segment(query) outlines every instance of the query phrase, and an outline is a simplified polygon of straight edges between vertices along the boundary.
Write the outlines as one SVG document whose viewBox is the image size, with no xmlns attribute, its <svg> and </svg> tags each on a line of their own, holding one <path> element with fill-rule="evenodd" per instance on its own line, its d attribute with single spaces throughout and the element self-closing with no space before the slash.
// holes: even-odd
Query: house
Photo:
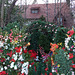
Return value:
<svg viewBox="0 0 75 75">
<path fill-rule="evenodd" d="M 47 5 L 45 4 L 31 4 L 33 5 L 24 6 L 24 10 L 26 6 L 26 10 L 25 9 L 23 14 L 22 12 L 22 16 L 27 19 L 32 21 L 33 20 L 37 20 L 43 15 L 46 19 L 47 20 L 50 22 L 53 22 L 58 25 L 62 25 L 67 27 L 71 27 L 73 24 L 73 17 L 71 11 L 71 10 L 66 3 L 61 3 L 61 7 L 60 7 L 60 3 L 56 4 L 56 5 L 55 7 L 55 3 L 51 3 Z M 60 9 L 61 8 L 61 11 Z M 47 10 L 48 10 L 48 11 L 47 12 Z M 58 24 L 59 23 L 61 24 Z"/>
</svg>

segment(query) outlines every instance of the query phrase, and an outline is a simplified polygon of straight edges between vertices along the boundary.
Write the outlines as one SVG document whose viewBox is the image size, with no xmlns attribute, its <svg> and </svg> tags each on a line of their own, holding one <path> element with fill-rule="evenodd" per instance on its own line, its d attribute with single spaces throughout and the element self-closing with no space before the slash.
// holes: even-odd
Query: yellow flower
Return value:
<svg viewBox="0 0 75 75">
<path fill-rule="evenodd" d="M 60 67 L 60 64 L 56 65 L 59 67 Z"/>
<path fill-rule="evenodd" d="M 15 41 L 15 43 L 18 43 L 18 41 Z"/>
</svg>

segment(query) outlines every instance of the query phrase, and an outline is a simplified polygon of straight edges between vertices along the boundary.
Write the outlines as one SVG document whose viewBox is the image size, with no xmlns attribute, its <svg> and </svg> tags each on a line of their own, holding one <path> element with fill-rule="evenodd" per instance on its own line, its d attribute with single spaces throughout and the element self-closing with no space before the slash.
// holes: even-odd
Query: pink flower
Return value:
<svg viewBox="0 0 75 75">
<path fill-rule="evenodd" d="M 49 75 L 52 75 L 52 73 L 49 73 Z"/>
<path fill-rule="evenodd" d="M 47 69 L 49 68 L 45 68 L 45 71 L 49 70 Z"/>
</svg>

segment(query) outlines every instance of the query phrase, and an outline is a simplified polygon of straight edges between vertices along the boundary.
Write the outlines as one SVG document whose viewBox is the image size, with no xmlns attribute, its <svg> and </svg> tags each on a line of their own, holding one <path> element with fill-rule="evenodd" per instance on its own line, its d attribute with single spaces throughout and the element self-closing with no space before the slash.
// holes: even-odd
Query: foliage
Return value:
<svg viewBox="0 0 75 75">
<path fill-rule="evenodd" d="M 18 7 L 20 6 L 15 6 L 13 10 L 12 11 L 10 22 L 11 24 L 11 22 L 15 22 L 15 21 L 20 23 L 20 25 L 23 25 L 24 19 L 22 16 L 23 11 L 24 9 Z"/>
<path fill-rule="evenodd" d="M 71 59 L 70 61 L 68 55 L 64 55 L 67 53 L 63 50 L 61 48 L 55 56 L 54 61 L 56 64 L 55 63 L 55 68 L 56 68 L 58 73 L 61 74 L 66 74 L 67 75 L 70 71 L 71 67 L 69 66 L 72 65 Z"/>
<path fill-rule="evenodd" d="M 70 58 L 72 61 L 73 62 L 72 67 L 75 72 L 75 66 L 74 68 L 75 64 L 75 31 L 73 27 L 71 31 L 70 29 L 67 33 L 67 37 L 68 36 L 65 40 L 65 47 L 68 52 L 70 56 Z"/>
<path fill-rule="evenodd" d="M 57 27 L 56 32 L 55 30 L 54 40 L 53 38 L 55 44 L 56 43 L 62 43 L 62 48 L 64 46 L 64 42 L 66 37 L 67 37 L 66 34 L 68 30 L 67 28 L 63 27 Z"/>
<path fill-rule="evenodd" d="M 2 31 L 2 34 L 0 34 L 0 73 L 4 74 L 3 73 L 3 71 L 11 75 L 14 74 L 16 74 L 20 72 L 22 73 L 26 73 L 25 74 L 29 72 L 27 71 L 29 62 L 27 61 L 31 61 L 35 58 L 36 58 L 37 53 L 33 50 L 29 50 L 29 51 L 26 49 L 28 45 L 29 45 L 31 44 L 26 41 L 25 40 L 28 35 L 28 34 L 23 33 L 25 34 L 21 33 L 21 31 L 19 31 L 17 27 L 15 29 L 11 29 L 11 31 L 9 34 L 8 32 L 4 33 Z M 24 70 L 25 69 L 27 70 Z"/>
<path fill-rule="evenodd" d="M 8 23 L 7 26 L 4 27 L 3 30 L 9 32 L 10 34 L 11 31 L 9 30 L 13 29 L 17 28 L 16 27 L 20 29 L 20 23 L 19 22 L 17 23 L 16 21 L 12 23 Z"/>
<path fill-rule="evenodd" d="M 53 24 L 42 21 L 38 20 L 40 21 L 35 21 L 31 24 L 29 26 L 27 29 L 27 32 L 31 34 L 31 38 L 30 36 L 31 40 L 30 39 L 31 46 L 30 44 L 29 49 L 34 49 L 36 52 L 38 48 L 39 50 L 39 45 L 43 47 L 46 53 L 47 52 L 48 54 L 49 50 L 50 46 L 49 47 L 50 42 L 54 42 L 52 40 L 54 32 L 56 28 L 57 27 Z"/>
</svg>

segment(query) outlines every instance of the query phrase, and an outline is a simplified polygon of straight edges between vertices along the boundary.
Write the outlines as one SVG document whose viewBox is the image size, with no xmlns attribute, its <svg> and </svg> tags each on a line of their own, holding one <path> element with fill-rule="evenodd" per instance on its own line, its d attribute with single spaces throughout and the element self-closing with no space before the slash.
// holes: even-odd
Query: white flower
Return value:
<svg viewBox="0 0 75 75">
<path fill-rule="evenodd" d="M 7 66 L 4 66 L 4 69 L 7 70 Z"/>
<path fill-rule="evenodd" d="M 13 54 L 12 58 L 14 58 L 14 60 L 17 60 L 18 55 L 17 54 Z"/>
<path fill-rule="evenodd" d="M 3 47 L 3 43 L 4 42 L 0 41 L 0 48 Z"/>
<path fill-rule="evenodd" d="M 75 52 L 75 49 L 72 50 Z"/>
<path fill-rule="evenodd" d="M 17 65 L 15 65 L 14 68 L 14 70 L 17 70 Z"/>
<path fill-rule="evenodd" d="M 5 62 L 2 63 L 5 64 Z"/>
<path fill-rule="evenodd" d="M 23 53 L 22 52 L 22 49 L 21 47 L 19 54 Z"/>
<path fill-rule="evenodd" d="M 30 68 L 32 65 L 29 65 Z"/>
<path fill-rule="evenodd" d="M 22 65 L 22 69 L 21 73 L 25 73 L 27 75 L 28 73 L 28 68 L 29 62 L 27 62 Z"/>
<path fill-rule="evenodd" d="M 3 70 L 3 67 L 1 65 L 0 67 L 0 72 L 4 71 Z"/>
<path fill-rule="evenodd" d="M 70 49 L 68 45 L 69 41 L 71 38 L 72 37 L 70 37 L 66 38 L 65 39 L 65 46 L 69 51 Z"/>
<path fill-rule="evenodd" d="M 9 60 L 10 58 L 11 57 L 7 57 L 6 60 Z"/>
<path fill-rule="evenodd" d="M 10 65 L 10 68 L 13 68 L 14 67 L 14 63 L 13 61 Z"/>
<path fill-rule="evenodd" d="M 19 58 L 18 60 L 24 61 L 22 60 L 24 60 L 21 54 Z"/>
<path fill-rule="evenodd" d="M 39 58 L 39 56 L 36 56 L 36 60 L 35 58 L 36 61 L 40 61 Z"/>
<path fill-rule="evenodd" d="M 28 47 L 24 46 L 24 48 L 23 46 L 24 50 Z"/>
<path fill-rule="evenodd" d="M 8 49 L 8 46 L 5 46 L 5 49 Z"/>
</svg>

